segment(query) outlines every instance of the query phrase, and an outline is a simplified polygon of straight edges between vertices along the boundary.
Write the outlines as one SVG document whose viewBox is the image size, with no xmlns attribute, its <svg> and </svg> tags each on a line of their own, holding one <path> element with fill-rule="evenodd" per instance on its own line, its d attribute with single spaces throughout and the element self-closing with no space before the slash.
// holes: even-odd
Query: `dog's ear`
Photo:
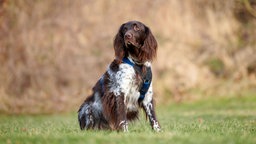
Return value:
<svg viewBox="0 0 256 144">
<path fill-rule="evenodd" d="M 121 63 L 123 58 L 124 58 L 125 54 L 125 50 L 124 43 L 123 34 L 122 29 L 123 31 L 124 24 L 122 24 L 120 28 L 119 29 L 119 30 L 114 39 L 114 44 L 115 56 L 118 63 Z"/>
<path fill-rule="evenodd" d="M 147 60 L 152 61 L 154 57 L 156 57 L 157 46 L 157 42 L 150 29 L 146 26 L 145 25 L 145 29 L 146 37 L 144 41 L 143 46 L 142 45 L 141 50 L 145 52 L 146 53 L 145 55 Z"/>
</svg>

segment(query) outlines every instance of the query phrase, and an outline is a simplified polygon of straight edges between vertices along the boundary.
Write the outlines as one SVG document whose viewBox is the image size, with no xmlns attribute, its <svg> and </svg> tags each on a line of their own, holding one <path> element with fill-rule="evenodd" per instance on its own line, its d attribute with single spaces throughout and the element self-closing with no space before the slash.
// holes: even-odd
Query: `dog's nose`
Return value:
<svg viewBox="0 0 256 144">
<path fill-rule="evenodd" d="M 132 34 L 130 33 L 126 33 L 125 36 L 125 38 L 131 39 L 132 38 Z"/>
</svg>

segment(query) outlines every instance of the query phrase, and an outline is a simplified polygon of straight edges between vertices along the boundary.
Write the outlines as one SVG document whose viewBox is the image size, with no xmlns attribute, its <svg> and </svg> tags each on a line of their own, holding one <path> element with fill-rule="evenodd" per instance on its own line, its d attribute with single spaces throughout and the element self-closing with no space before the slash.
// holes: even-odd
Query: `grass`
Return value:
<svg viewBox="0 0 256 144">
<path fill-rule="evenodd" d="M 195 102 L 177 104 L 173 104 L 166 106 L 158 106 L 157 109 L 158 116 L 164 132 L 158 133 L 153 132 L 142 115 L 141 120 L 130 124 L 129 133 L 105 131 L 80 131 L 78 125 L 76 113 L 53 115 L 38 115 L 34 116 L 30 115 L 15 116 L 5 115 L 0 115 L 0 143 L 14 144 L 19 143 L 63 143 L 73 143 L 77 144 L 82 143 L 88 143 L 92 144 L 97 143 L 109 143 L 113 144 L 122 143 L 131 143 L 133 144 L 138 143 L 143 144 L 156 143 L 160 144 L 165 143 L 185 144 L 190 143 L 205 143 L 209 144 L 222 143 L 229 144 L 238 143 L 245 144 L 256 143 L 256 97 L 252 95 L 248 96 L 227 98 L 215 99 L 207 99 Z"/>
</svg>

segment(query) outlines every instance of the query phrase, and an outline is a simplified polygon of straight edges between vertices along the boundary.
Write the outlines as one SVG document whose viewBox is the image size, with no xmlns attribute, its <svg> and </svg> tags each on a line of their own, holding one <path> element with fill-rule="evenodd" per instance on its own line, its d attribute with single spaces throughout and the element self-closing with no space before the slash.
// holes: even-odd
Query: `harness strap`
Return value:
<svg viewBox="0 0 256 144">
<path fill-rule="evenodd" d="M 132 66 L 135 66 L 135 63 L 131 62 L 127 57 L 124 57 L 122 60 L 122 62 L 128 64 Z"/>
<path fill-rule="evenodd" d="M 101 90 L 103 94 L 104 92 L 104 77 L 102 76 L 99 81 L 101 86 Z"/>
<path fill-rule="evenodd" d="M 150 67 L 147 67 L 146 69 L 146 73 L 143 78 L 143 84 L 140 90 L 140 93 L 139 102 L 143 101 L 145 97 L 146 93 L 147 93 L 151 83 L 152 79 L 152 72 Z"/>
<path fill-rule="evenodd" d="M 140 74 L 142 74 L 143 83 L 141 87 L 139 93 L 140 91 L 140 96 L 138 100 L 140 102 L 144 100 L 146 93 L 147 93 L 151 83 L 152 79 L 152 74 L 151 67 L 147 67 L 146 69 L 146 73 L 144 76 L 142 73 L 142 67 L 139 65 L 135 64 L 132 62 L 126 57 L 124 57 L 122 61 L 124 61 L 122 62 L 130 65 L 134 67 L 136 71 L 137 70 Z"/>
</svg>

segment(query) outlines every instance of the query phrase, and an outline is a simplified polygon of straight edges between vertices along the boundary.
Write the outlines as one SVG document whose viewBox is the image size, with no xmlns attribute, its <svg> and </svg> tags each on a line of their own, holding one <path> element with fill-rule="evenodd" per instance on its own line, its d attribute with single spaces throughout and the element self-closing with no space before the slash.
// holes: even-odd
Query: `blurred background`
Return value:
<svg viewBox="0 0 256 144">
<path fill-rule="evenodd" d="M 138 20 L 150 27 L 158 42 L 158 56 L 153 63 L 154 85 L 156 102 L 160 104 L 168 104 L 173 102 L 192 101 L 208 97 L 241 96 L 248 93 L 256 96 L 256 0 L 195 0 L 191 1 L 169 0 L 132 0 L 128 1 L 112 0 L 60 0 L 0 0 L 0 113 L 21 114 L 54 113 L 76 111 L 87 95 L 91 93 L 91 89 L 95 83 L 105 71 L 108 65 L 114 59 L 113 39 L 121 24 L 131 20 Z"/>
</svg>

